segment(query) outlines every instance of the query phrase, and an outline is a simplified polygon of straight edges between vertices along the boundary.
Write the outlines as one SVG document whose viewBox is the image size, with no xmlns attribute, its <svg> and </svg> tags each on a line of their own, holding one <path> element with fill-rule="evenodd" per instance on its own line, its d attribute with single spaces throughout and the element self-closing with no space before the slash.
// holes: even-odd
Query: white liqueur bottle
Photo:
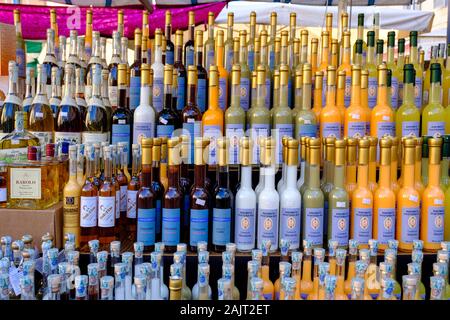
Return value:
<svg viewBox="0 0 450 320">
<path fill-rule="evenodd" d="M 161 47 L 162 41 L 162 33 L 161 29 L 155 29 L 155 60 L 151 67 L 153 71 L 153 106 L 156 111 L 159 112 L 161 111 L 163 107 L 164 85 L 164 65 L 162 62 L 162 51 Z"/>
<path fill-rule="evenodd" d="M 134 114 L 133 139 L 133 144 L 139 144 L 142 137 L 152 138 L 154 137 L 155 129 L 155 112 L 154 108 L 150 104 L 150 93 L 152 89 L 153 77 L 153 72 L 148 64 L 142 64 L 141 69 L 141 81 L 140 102 L 139 106 L 135 109 Z"/>
</svg>

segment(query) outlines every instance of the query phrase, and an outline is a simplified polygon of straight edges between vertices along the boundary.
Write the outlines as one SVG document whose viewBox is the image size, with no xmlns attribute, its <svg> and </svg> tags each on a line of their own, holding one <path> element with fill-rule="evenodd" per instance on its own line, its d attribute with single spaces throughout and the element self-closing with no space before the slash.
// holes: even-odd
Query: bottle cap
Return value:
<svg viewBox="0 0 450 320">
<path fill-rule="evenodd" d="M 99 270 L 106 270 L 106 268 L 108 257 L 108 252 L 106 251 L 101 251 L 97 253 L 97 262 L 99 266 Z"/>
</svg>

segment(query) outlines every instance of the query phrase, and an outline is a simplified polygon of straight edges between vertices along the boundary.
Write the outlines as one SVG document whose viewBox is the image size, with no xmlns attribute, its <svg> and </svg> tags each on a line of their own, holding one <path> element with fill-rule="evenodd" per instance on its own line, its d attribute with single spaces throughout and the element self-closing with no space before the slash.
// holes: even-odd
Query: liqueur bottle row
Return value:
<svg viewBox="0 0 450 320">
<path fill-rule="evenodd" d="M 144 257 L 145 244 L 137 241 L 133 245 L 134 252 L 121 252 L 121 241 L 112 241 L 109 245 L 109 251 L 100 251 L 99 239 L 89 240 L 89 264 L 80 266 L 80 252 L 76 250 L 76 236 L 68 232 L 63 250 L 53 247 L 53 237 L 47 234 L 42 237 L 41 248 L 42 256 L 34 245 L 32 236 L 24 235 L 21 239 L 13 241 L 10 236 L 1 236 L 0 281 L 0 300 L 167 300 L 291 300 L 423 300 L 427 298 L 426 289 L 422 281 L 423 241 L 414 240 L 411 262 L 407 264 L 407 274 L 401 277 L 401 284 L 397 280 L 397 257 L 398 241 L 390 240 L 382 256 L 385 260 L 378 263 L 378 240 L 370 239 L 368 248 L 361 248 L 357 240 L 350 239 L 348 243 L 348 255 L 346 249 L 338 248 L 338 241 L 329 241 L 327 259 L 325 249 L 313 246 L 309 240 L 303 240 L 303 251 L 289 250 L 290 240 L 281 239 L 282 249 L 278 269 L 270 273 L 270 240 L 264 241 L 260 249 L 251 250 L 251 259 L 247 261 L 247 290 L 241 293 L 235 284 L 236 272 L 245 280 L 245 270 L 235 270 L 237 247 L 235 243 L 227 243 L 221 255 L 222 263 L 218 279 L 211 279 L 210 255 L 205 241 L 197 242 L 198 251 L 197 258 L 197 282 L 191 287 L 187 282 L 188 273 L 195 272 L 195 263 L 188 266 L 187 257 L 188 244 L 178 243 L 173 254 L 173 262 L 169 268 L 168 283 L 164 276 L 164 261 L 165 243 L 157 242 L 152 252 Z M 448 300 L 450 296 L 450 287 L 448 282 L 449 242 L 442 242 L 432 267 L 429 295 L 429 300 Z M 217 293 L 212 291 L 211 284 L 217 280 Z"/>
</svg>

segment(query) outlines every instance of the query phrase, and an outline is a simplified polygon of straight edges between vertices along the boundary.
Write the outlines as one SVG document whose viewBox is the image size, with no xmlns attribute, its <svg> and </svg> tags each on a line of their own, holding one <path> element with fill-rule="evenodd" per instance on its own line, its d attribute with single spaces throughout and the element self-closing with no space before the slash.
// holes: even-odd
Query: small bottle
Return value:
<svg viewBox="0 0 450 320">
<path fill-rule="evenodd" d="M 336 288 L 336 284 L 337 280 L 336 276 L 330 275 L 326 275 L 325 278 L 325 296 L 324 300 L 336 300 L 335 294 Z"/>
<path fill-rule="evenodd" d="M 351 282 L 351 300 L 364 300 L 363 294 L 364 288 L 364 278 L 354 277 Z"/>
<path fill-rule="evenodd" d="M 99 285 L 98 268 L 98 264 L 96 263 L 91 263 L 87 266 L 89 282 L 88 283 L 88 290 L 87 288 L 88 294 L 88 300 L 99 300 Z"/>
<path fill-rule="evenodd" d="M 264 298 L 263 291 L 264 283 L 262 279 L 257 277 L 252 277 L 250 283 L 251 291 L 251 295 L 249 299 L 246 300 L 265 300 Z"/>
<path fill-rule="evenodd" d="M 252 279 L 257 278 L 258 276 L 259 264 L 257 261 L 251 260 L 247 262 L 247 270 L 248 274 L 247 281 L 247 295 L 246 300 L 251 300 L 252 294 L 252 288 L 251 283 L 252 285 Z M 263 288 L 263 283 L 262 286 Z"/>
<path fill-rule="evenodd" d="M 417 281 L 417 277 L 416 277 L 412 275 L 405 275 L 402 277 L 403 285 L 403 291 L 402 300 L 416 300 Z"/>
<path fill-rule="evenodd" d="M 303 256 L 304 254 L 303 270 L 301 282 L 301 297 L 304 301 L 305 300 L 309 297 L 307 296 L 312 293 L 313 287 L 313 282 L 311 278 L 312 258 L 312 244 L 309 240 L 305 239 L 303 239 Z"/>
<path fill-rule="evenodd" d="M 113 296 L 114 292 L 114 278 L 111 276 L 104 276 L 100 279 L 101 299 L 102 300 L 114 300 Z"/>
<path fill-rule="evenodd" d="M 231 280 L 223 277 L 224 278 L 220 278 L 217 283 L 218 295 L 218 300 L 232 300 L 232 292 L 230 284 Z"/>
<path fill-rule="evenodd" d="M 270 255 L 271 241 L 269 240 L 263 240 L 261 246 L 262 253 L 261 268 L 261 278 L 263 279 L 264 283 L 264 299 L 267 300 L 273 300 L 274 298 L 274 286 L 272 282 L 269 277 L 270 273 L 269 271 L 270 261 Z"/>
<path fill-rule="evenodd" d="M 84 275 L 77 275 L 75 278 L 75 282 L 76 296 L 75 300 L 88 300 L 88 276 Z"/>
<path fill-rule="evenodd" d="M 335 240 L 328 240 L 328 261 L 330 265 L 329 272 L 330 275 L 336 275 L 336 250 L 338 246 L 338 242 Z"/>
<path fill-rule="evenodd" d="M 115 283 L 114 292 L 115 300 L 125 300 L 125 280 L 127 269 L 127 264 L 125 263 L 116 263 L 114 266 Z"/>
<path fill-rule="evenodd" d="M 126 263 L 125 288 L 125 300 L 132 300 L 132 287 L 133 257 L 133 253 L 129 252 L 124 252 L 122 255 L 122 263 Z"/>
<path fill-rule="evenodd" d="M 107 275 L 107 268 L 108 252 L 106 251 L 101 251 L 96 254 L 96 259 L 98 266 L 98 278 L 100 279 Z"/>
<path fill-rule="evenodd" d="M 33 279 L 29 276 L 25 276 L 27 277 L 20 278 L 20 288 L 21 292 L 20 299 L 23 300 L 36 300 L 36 298 L 33 289 L 32 291 L 33 285 Z"/>
<path fill-rule="evenodd" d="M 9 292 L 8 294 L 10 284 L 9 279 L 9 274 L 7 273 L 1 273 L 0 276 L 0 300 L 9 300 Z"/>
<path fill-rule="evenodd" d="M 60 295 L 61 279 L 61 275 L 57 274 L 53 274 L 48 276 L 49 290 L 49 292 L 46 298 L 46 300 L 60 300 Z"/>
<path fill-rule="evenodd" d="M 275 300 L 285 300 L 284 297 L 285 292 L 283 292 L 284 282 L 286 278 L 290 277 L 291 271 L 291 265 L 290 263 L 285 261 L 281 261 L 279 264 L 279 271 L 280 277 L 276 280 L 274 284 Z"/>
<path fill-rule="evenodd" d="M 444 300 L 445 292 L 445 281 L 442 277 L 436 276 L 431 276 L 430 279 L 430 300 Z"/>
<path fill-rule="evenodd" d="M 366 282 L 368 289 L 368 291 L 371 297 L 376 300 L 380 289 L 379 274 L 379 270 L 377 266 L 378 242 L 377 240 L 373 239 L 369 239 L 369 243 L 370 261 L 366 273 Z"/>
<path fill-rule="evenodd" d="M 311 300 L 318 300 L 319 296 L 319 266 L 324 262 L 325 254 L 325 250 L 322 248 L 314 248 L 314 265 L 313 282 L 313 286 L 311 292 L 306 299 Z"/>
<path fill-rule="evenodd" d="M 325 300 L 326 296 L 327 287 L 325 282 L 327 278 L 327 277 L 331 276 L 329 274 L 329 263 L 325 262 L 321 262 L 319 265 L 318 278 L 318 288 L 315 300 Z M 334 295 L 335 285 L 336 280 L 335 282 L 334 280 L 333 296 Z"/>
</svg>

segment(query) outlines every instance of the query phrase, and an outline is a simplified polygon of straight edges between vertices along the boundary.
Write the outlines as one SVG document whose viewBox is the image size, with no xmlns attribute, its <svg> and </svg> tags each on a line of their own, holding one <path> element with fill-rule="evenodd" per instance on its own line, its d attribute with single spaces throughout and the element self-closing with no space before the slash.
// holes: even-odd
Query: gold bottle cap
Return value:
<svg viewBox="0 0 450 320">
<path fill-rule="evenodd" d="M 335 86 L 336 84 L 336 67 L 330 65 L 330 66 L 327 67 L 327 85 L 330 86 Z"/>
<path fill-rule="evenodd" d="M 247 42 L 246 38 L 247 34 L 245 30 L 241 30 L 239 33 L 240 41 L 240 47 L 245 47 Z"/>
<path fill-rule="evenodd" d="M 356 148 L 358 141 L 354 138 L 348 138 L 346 139 L 347 147 L 347 162 L 350 163 L 354 163 L 356 160 Z"/>
<path fill-rule="evenodd" d="M 121 85 L 126 86 L 127 84 L 127 65 L 125 64 L 119 64 L 118 67 L 118 84 Z"/>
<path fill-rule="evenodd" d="M 194 140 L 194 164 L 197 165 L 205 165 L 205 163 L 203 155 L 203 138 L 201 137 L 196 137 Z"/>
<path fill-rule="evenodd" d="M 252 25 L 256 25 L 256 12 L 252 11 L 250 14 L 250 24 Z"/>
<path fill-rule="evenodd" d="M 389 166 L 391 163 L 391 154 L 392 140 L 388 137 L 384 137 L 386 138 L 381 138 L 379 143 L 380 147 L 380 164 L 385 166 Z"/>
<path fill-rule="evenodd" d="M 151 138 L 143 138 L 141 139 L 142 153 L 142 164 L 145 165 L 151 165 L 152 163 L 152 151 L 151 151 L 153 144 L 153 139 Z"/>
<path fill-rule="evenodd" d="M 168 165 L 178 165 L 181 163 L 180 150 L 180 139 L 177 137 L 173 137 L 175 138 L 170 138 L 167 143 L 168 151 Z"/>
<path fill-rule="evenodd" d="M 368 81 L 369 73 L 367 69 L 363 69 L 362 71 L 361 69 L 361 89 L 367 89 L 368 87 Z"/>
<path fill-rule="evenodd" d="M 311 53 L 313 54 L 317 54 L 318 52 L 318 41 L 320 41 L 316 38 L 312 38 L 311 43 Z"/>
<path fill-rule="evenodd" d="M 248 166 L 252 164 L 251 159 L 251 151 L 250 153 L 251 145 L 251 139 L 250 141 L 249 137 L 242 137 L 239 142 L 240 148 L 240 162 L 242 166 Z"/>
<path fill-rule="evenodd" d="M 358 65 L 352 65 L 351 69 L 352 73 L 352 86 L 360 86 L 361 84 L 361 67 Z"/>
<path fill-rule="evenodd" d="M 298 149 L 299 143 L 297 139 L 291 139 L 293 138 L 287 140 L 287 157 L 286 164 L 290 166 L 296 166 L 297 168 L 298 162 Z"/>
<path fill-rule="evenodd" d="M 333 13 L 327 13 L 326 18 L 326 26 L 328 27 L 332 27 L 333 21 Z"/>
<path fill-rule="evenodd" d="M 335 144 L 336 138 L 334 137 L 327 137 L 326 140 L 326 160 L 331 162 L 334 160 L 335 156 Z"/>
<path fill-rule="evenodd" d="M 307 137 L 303 136 L 300 139 L 300 143 L 301 147 L 300 149 L 301 155 L 301 159 L 305 160 L 306 158 L 306 141 Z"/>
<path fill-rule="evenodd" d="M 151 68 L 149 64 L 142 64 L 141 67 L 141 80 L 142 84 L 148 85 L 152 85 L 153 79 L 152 81 L 153 75 L 154 74 L 150 72 Z"/>
<path fill-rule="evenodd" d="M 198 48 L 202 48 L 203 46 L 203 31 L 201 30 L 196 30 L 195 35 L 195 47 Z"/>
<path fill-rule="evenodd" d="M 270 18 L 270 23 L 272 26 L 277 24 L 277 14 L 276 12 L 272 12 Z"/>
<path fill-rule="evenodd" d="M 20 11 L 18 9 L 14 9 L 14 24 L 16 24 L 20 23 Z"/>
<path fill-rule="evenodd" d="M 280 75 L 280 86 L 287 86 L 289 81 L 289 66 L 287 65 L 281 65 L 279 69 Z"/>
<path fill-rule="evenodd" d="M 334 147 L 335 145 L 335 155 L 334 162 L 336 166 L 344 166 L 345 164 L 345 155 L 346 141 L 343 139 L 336 139 L 335 142 Z"/>
<path fill-rule="evenodd" d="M 264 137 L 262 141 L 260 156 L 262 165 L 269 166 L 275 163 L 275 142 L 273 138 L 269 137 L 265 138 Z M 262 147 L 263 144 L 264 147 Z"/>
<path fill-rule="evenodd" d="M 288 142 L 290 138 L 289 136 L 283 136 L 281 141 L 282 143 L 282 154 L 283 160 L 286 164 L 287 159 L 288 147 Z"/>
<path fill-rule="evenodd" d="M 268 35 L 266 30 L 262 30 L 260 33 L 260 44 L 261 48 L 265 48 L 267 45 L 267 43 Z"/>
<path fill-rule="evenodd" d="M 190 138 L 188 135 L 182 135 L 180 136 L 181 140 L 181 157 L 183 162 L 186 163 L 187 163 L 188 158 L 189 154 Z"/>
<path fill-rule="evenodd" d="M 296 14 L 295 12 L 291 12 L 290 15 L 290 26 L 296 26 Z"/>
<path fill-rule="evenodd" d="M 191 65 L 189 66 L 188 67 L 188 85 L 196 85 L 197 83 L 197 67 L 192 65 Z"/>
<path fill-rule="evenodd" d="M 229 27 L 233 26 L 234 20 L 234 14 L 233 12 L 229 12 L 227 16 L 227 24 Z"/>
<path fill-rule="evenodd" d="M 164 85 L 172 85 L 172 80 L 173 66 L 171 65 L 166 64 L 164 67 Z"/>
<path fill-rule="evenodd" d="M 440 138 L 430 138 L 428 139 L 429 159 L 429 163 L 435 165 L 439 165 L 441 161 L 441 148 L 443 141 L 443 139 L 439 137 Z"/>
<path fill-rule="evenodd" d="M 322 48 L 328 48 L 329 44 L 329 32 L 327 31 L 322 31 L 321 35 L 322 39 Z"/>
<path fill-rule="evenodd" d="M 251 83 L 252 89 L 256 89 L 257 85 L 257 71 L 253 70 L 255 71 L 252 71 L 251 76 L 251 80 L 252 78 Z"/>
<path fill-rule="evenodd" d="M 273 82 L 274 84 L 273 83 L 274 90 L 278 90 L 280 87 L 280 71 L 276 69 L 276 70 L 273 71 Z"/>
<path fill-rule="evenodd" d="M 296 70 L 295 75 L 294 88 L 297 89 L 302 88 L 303 75 L 303 71 L 301 69 L 297 69 L 299 70 Z"/>
<path fill-rule="evenodd" d="M 415 163 L 415 155 L 416 139 L 413 137 L 407 137 L 403 142 L 404 154 L 403 159 L 403 163 L 406 165 L 414 165 Z"/>
<path fill-rule="evenodd" d="M 398 148 L 399 138 L 397 137 L 391 137 L 391 162 L 398 161 Z"/>
<path fill-rule="evenodd" d="M 231 84 L 234 85 L 240 85 L 241 68 L 239 64 L 234 64 L 232 67 L 232 80 Z"/>
<path fill-rule="evenodd" d="M 181 299 L 181 293 L 182 281 L 181 277 L 176 277 L 170 276 L 169 279 L 169 287 L 171 294 L 172 295 L 170 296 L 175 295 L 172 300 L 176 298 L 179 299 Z"/>
<path fill-rule="evenodd" d="M 165 15 L 165 24 L 167 25 L 171 25 L 172 19 L 171 13 L 170 10 L 166 10 Z"/>
<path fill-rule="evenodd" d="M 136 28 L 134 33 L 135 41 L 135 46 L 141 46 L 142 38 L 142 33 L 140 28 Z"/>
<path fill-rule="evenodd" d="M 92 10 L 90 9 L 88 9 L 86 13 L 86 23 L 88 24 L 92 24 Z"/>
<path fill-rule="evenodd" d="M 167 149 L 168 137 L 160 137 L 161 141 L 161 160 L 167 160 Z"/>
<path fill-rule="evenodd" d="M 338 79 L 337 88 L 340 89 L 345 89 L 346 72 L 343 70 L 339 71 L 338 72 Z"/>
<path fill-rule="evenodd" d="M 304 85 L 308 85 L 312 84 L 312 68 L 311 64 L 307 63 L 306 63 L 304 64 L 303 65 L 303 73 L 302 71 L 303 83 Z"/>
<path fill-rule="evenodd" d="M 338 43 L 337 39 L 331 39 L 331 55 L 337 55 L 338 53 Z"/>
<path fill-rule="evenodd" d="M 141 48 L 142 52 L 146 52 L 148 47 L 147 42 L 148 44 L 148 36 L 144 34 L 141 37 Z"/>
<path fill-rule="evenodd" d="M 315 81 L 314 88 L 317 90 L 321 90 L 323 86 L 323 72 L 321 71 L 316 71 L 315 74 Z"/>
<path fill-rule="evenodd" d="M 371 162 L 375 162 L 376 160 L 377 150 L 378 138 L 376 137 L 372 137 L 372 136 L 368 138 L 370 143 L 369 152 L 369 161 Z"/>
<path fill-rule="evenodd" d="M 377 69 L 378 71 L 378 85 L 381 86 L 386 86 L 387 84 L 387 69 L 386 64 L 383 63 L 379 65 Z"/>
<path fill-rule="evenodd" d="M 276 37 L 275 40 L 275 52 L 277 53 L 281 51 L 281 39 L 280 37 Z"/>
<path fill-rule="evenodd" d="M 283 30 L 281 33 L 281 46 L 283 47 L 287 47 L 288 45 L 288 36 L 289 34 L 287 30 Z"/>
<path fill-rule="evenodd" d="M 308 36 L 309 34 L 307 30 L 302 30 L 301 33 L 301 46 L 304 47 L 308 46 Z"/>
<path fill-rule="evenodd" d="M 369 154 L 370 140 L 365 138 L 361 138 L 363 139 L 359 139 L 358 143 L 359 149 L 358 164 L 361 165 L 367 165 L 369 161 Z"/>
<path fill-rule="evenodd" d="M 216 45 L 219 49 L 219 47 L 223 47 L 224 45 L 224 32 L 223 30 L 219 30 L 217 31 L 216 40 Z"/>
<path fill-rule="evenodd" d="M 162 33 L 161 29 L 157 28 L 155 31 L 155 38 L 154 43 L 155 41 L 155 46 L 160 47 L 161 47 L 162 43 Z"/>
<path fill-rule="evenodd" d="M 157 137 L 159 138 L 153 138 L 152 156 L 153 160 L 154 161 L 159 162 L 161 159 L 161 138 Z"/>
<path fill-rule="evenodd" d="M 217 139 L 218 150 L 219 166 L 224 166 L 228 165 L 228 153 L 229 139 L 226 137 L 221 137 Z"/>
<path fill-rule="evenodd" d="M 176 46 L 181 47 L 183 46 L 183 31 L 181 30 L 177 30 L 176 33 L 175 38 L 175 42 Z"/>
<path fill-rule="evenodd" d="M 308 142 L 309 148 L 309 163 L 312 165 L 320 165 L 321 158 L 320 155 L 320 150 L 321 142 L 319 138 L 311 138 L 306 142 Z"/>
<path fill-rule="evenodd" d="M 195 12 L 193 11 L 189 11 L 189 25 L 195 25 Z"/>
<path fill-rule="evenodd" d="M 213 24 L 214 26 L 214 14 L 213 12 L 209 12 L 208 15 L 208 25 L 212 26 Z"/>
<path fill-rule="evenodd" d="M 265 85 L 265 67 L 262 65 L 258 65 L 257 70 L 257 85 Z"/>
<path fill-rule="evenodd" d="M 343 32 L 344 44 L 344 48 L 350 48 L 350 39 L 351 33 L 349 31 L 345 31 Z"/>
<path fill-rule="evenodd" d="M 238 37 L 234 37 L 233 40 L 233 51 L 237 53 L 239 52 L 240 40 L 240 38 Z"/>
<path fill-rule="evenodd" d="M 209 74 L 209 87 L 219 86 L 218 85 L 219 81 L 218 76 L 219 76 L 218 71 L 218 67 L 215 65 L 210 65 Z"/>
<path fill-rule="evenodd" d="M 416 137 L 416 143 L 415 154 L 415 158 L 416 162 L 420 162 L 422 158 L 422 150 L 423 138 L 421 137 Z"/>
</svg>

